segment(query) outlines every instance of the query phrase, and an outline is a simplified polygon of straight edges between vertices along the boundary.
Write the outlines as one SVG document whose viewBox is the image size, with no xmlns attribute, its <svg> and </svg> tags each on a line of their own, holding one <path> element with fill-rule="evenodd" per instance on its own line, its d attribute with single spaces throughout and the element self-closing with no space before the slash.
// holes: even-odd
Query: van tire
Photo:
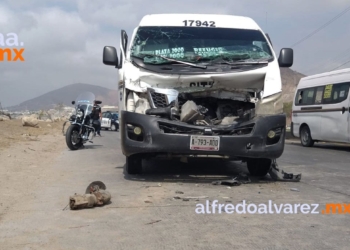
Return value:
<svg viewBox="0 0 350 250">
<path fill-rule="evenodd" d="M 301 128 L 300 133 L 300 139 L 302 146 L 307 147 L 311 147 L 313 146 L 315 141 L 313 140 L 311 136 L 311 132 L 308 126 L 306 125 L 305 125 Z"/>
<path fill-rule="evenodd" d="M 271 167 L 272 161 L 271 159 L 261 158 L 254 159 L 256 158 L 252 159 L 248 159 L 247 162 L 247 167 L 249 172 L 251 176 L 255 176 L 262 177 L 266 176 L 269 171 Z"/>
<path fill-rule="evenodd" d="M 132 155 L 128 157 L 126 157 L 126 167 L 125 169 L 127 174 L 133 175 L 142 173 L 142 159 L 140 156 L 136 155 Z"/>
</svg>

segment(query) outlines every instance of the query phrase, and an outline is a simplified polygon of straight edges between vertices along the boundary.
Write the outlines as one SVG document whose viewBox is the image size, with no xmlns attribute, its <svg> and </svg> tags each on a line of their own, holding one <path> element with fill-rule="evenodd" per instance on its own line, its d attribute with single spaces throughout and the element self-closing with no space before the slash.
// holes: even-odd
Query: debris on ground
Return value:
<svg viewBox="0 0 350 250">
<path fill-rule="evenodd" d="M 182 199 L 183 201 L 187 201 L 194 200 L 199 201 L 201 199 L 205 199 L 209 198 L 206 196 L 190 197 L 185 197 L 181 198 L 180 196 L 175 196 L 172 198 L 178 200 Z"/>
<path fill-rule="evenodd" d="M 272 162 L 271 169 L 270 167 L 269 173 L 272 179 L 276 180 L 274 181 L 299 182 L 301 178 L 301 173 L 296 175 L 295 175 L 291 173 L 287 173 L 282 170 L 279 169 L 277 163 L 275 159 Z"/>
<path fill-rule="evenodd" d="M 184 192 L 180 191 L 175 191 L 176 194 L 184 194 Z"/>
<path fill-rule="evenodd" d="M 200 196 L 196 197 L 184 197 L 184 199 L 206 199 L 209 197 L 207 196 Z"/>
<path fill-rule="evenodd" d="M 219 185 L 234 186 L 238 186 L 242 184 L 238 181 L 234 179 L 230 180 L 228 180 L 216 181 L 212 182 L 213 185 Z"/>
<path fill-rule="evenodd" d="M 153 221 L 145 224 L 146 225 L 148 225 L 160 222 L 162 220 L 155 220 L 157 221 Z"/>
<path fill-rule="evenodd" d="M 100 181 L 96 181 L 94 182 L 93 182 L 88 186 L 84 195 L 76 194 L 72 196 L 70 196 L 69 201 L 70 209 L 72 210 L 86 208 L 90 208 L 96 206 L 101 206 L 106 204 L 110 202 L 111 198 L 111 194 L 107 191 L 106 192 L 106 187 L 104 183 Z"/>
<path fill-rule="evenodd" d="M 155 186 L 144 186 L 144 188 L 155 187 L 161 187 L 161 184 L 159 184 Z"/>
<path fill-rule="evenodd" d="M 151 201 L 145 200 L 147 201 L 143 201 L 146 203 L 153 203 Z"/>
<path fill-rule="evenodd" d="M 299 189 L 295 188 L 292 188 L 290 189 L 291 191 L 300 192 Z"/>
<path fill-rule="evenodd" d="M 242 183 L 242 184 L 246 184 L 251 182 L 251 181 L 247 174 L 243 173 L 240 173 L 237 177 L 233 178 L 236 180 Z"/>
</svg>

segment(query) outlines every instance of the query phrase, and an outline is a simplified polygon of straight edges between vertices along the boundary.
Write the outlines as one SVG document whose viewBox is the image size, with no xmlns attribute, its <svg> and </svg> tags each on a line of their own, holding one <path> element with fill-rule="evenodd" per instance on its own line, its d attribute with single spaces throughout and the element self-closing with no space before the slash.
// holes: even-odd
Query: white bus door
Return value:
<svg viewBox="0 0 350 250">
<path fill-rule="evenodd" d="M 322 122 L 322 139 L 329 141 L 342 142 L 350 142 L 350 127 L 349 120 L 350 116 L 349 109 L 349 84 L 332 84 L 326 86 L 324 93 L 323 103 Z"/>
</svg>

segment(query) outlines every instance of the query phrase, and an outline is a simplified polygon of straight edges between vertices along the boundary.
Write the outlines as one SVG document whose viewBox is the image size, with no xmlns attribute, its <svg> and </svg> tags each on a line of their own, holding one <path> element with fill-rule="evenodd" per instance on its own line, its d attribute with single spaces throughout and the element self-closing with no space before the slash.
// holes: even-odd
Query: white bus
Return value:
<svg viewBox="0 0 350 250">
<path fill-rule="evenodd" d="M 350 103 L 349 98 L 350 72 L 350 68 L 342 70 L 334 71 L 305 77 L 301 79 L 296 90 L 292 113 L 291 133 L 295 137 L 300 137 L 301 144 L 306 147 L 311 147 L 316 142 L 323 141 L 349 143 L 350 139 L 349 107 Z"/>
</svg>

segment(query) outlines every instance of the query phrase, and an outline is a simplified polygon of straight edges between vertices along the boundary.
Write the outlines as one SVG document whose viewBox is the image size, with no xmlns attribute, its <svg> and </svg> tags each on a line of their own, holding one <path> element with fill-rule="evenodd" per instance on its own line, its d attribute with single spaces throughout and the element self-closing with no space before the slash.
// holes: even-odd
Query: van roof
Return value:
<svg viewBox="0 0 350 250">
<path fill-rule="evenodd" d="M 226 15 L 204 14 L 153 14 L 151 15 L 147 15 L 143 17 L 139 25 L 140 26 L 176 26 L 181 27 L 185 26 L 186 19 L 188 24 L 190 20 L 194 20 L 193 27 L 196 27 L 196 21 L 198 20 L 202 22 L 202 23 L 206 21 L 209 29 L 213 21 L 215 23 L 215 27 L 224 28 L 250 29 L 255 30 L 260 30 L 260 28 L 256 22 L 252 19 L 248 17 L 240 16 Z"/>
<path fill-rule="evenodd" d="M 306 87 L 310 87 L 314 86 L 327 84 L 345 82 L 349 82 L 350 80 L 350 68 L 346 68 L 346 69 L 339 70 L 322 73 L 309 76 L 301 78 L 301 79 L 298 85 L 298 88 Z"/>
<path fill-rule="evenodd" d="M 324 73 L 317 74 L 309 76 L 304 77 L 301 79 L 305 80 L 309 80 L 319 78 L 331 76 L 334 76 L 344 74 L 349 74 L 350 72 L 350 68 L 346 68 L 346 69 L 339 70 L 326 72 Z"/>
</svg>

